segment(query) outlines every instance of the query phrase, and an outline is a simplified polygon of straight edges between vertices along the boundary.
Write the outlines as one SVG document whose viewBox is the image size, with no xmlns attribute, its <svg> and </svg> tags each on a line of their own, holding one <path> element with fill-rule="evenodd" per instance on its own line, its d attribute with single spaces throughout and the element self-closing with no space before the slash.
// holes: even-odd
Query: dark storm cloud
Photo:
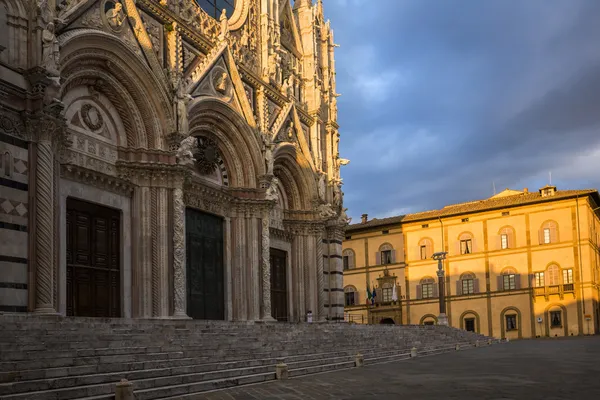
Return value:
<svg viewBox="0 0 600 400">
<path fill-rule="evenodd" d="M 336 42 L 342 45 L 336 52 L 337 79 L 342 140 L 340 144 L 342 156 L 352 160 L 342 171 L 346 205 L 355 220 L 363 212 L 379 216 L 437 208 L 447 204 L 490 197 L 494 181 L 497 189 L 529 187 L 533 190 L 547 183 L 549 170 L 558 189 L 600 186 L 600 175 L 594 172 L 600 165 L 600 0 L 455 0 L 379 0 L 371 2 L 352 0 L 331 0 L 325 3 L 326 14 L 331 19 Z"/>
</svg>

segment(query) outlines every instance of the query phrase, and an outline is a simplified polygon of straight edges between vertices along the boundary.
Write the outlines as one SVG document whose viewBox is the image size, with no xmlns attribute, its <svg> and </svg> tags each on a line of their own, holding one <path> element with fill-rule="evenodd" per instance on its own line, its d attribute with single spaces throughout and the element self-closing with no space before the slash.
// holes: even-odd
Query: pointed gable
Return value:
<svg viewBox="0 0 600 400">
<path fill-rule="evenodd" d="M 194 98 L 207 97 L 216 98 L 229 104 L 243 116 L 251 127 L 256 127 L 256 122 L 253 113 L 252 107 L 248 99 L 245 88 L 240 76 L 232 54 L 227 43 L 224 41 L 218 44 L 208 53 L 204 59 L 195 65 L 190 66 L 185 76 L 189 83 L 187 88 L 188 92 Z"/>
<path fill-rule="evenodd" d="M 302 46 L 298 28 L 295 20 L 290 2 L 286 0 L 281 0 L 280 9 L 281 10 L 280 17 L 280 30 L 281 44 L 289 51 L 293 53 L 296 57 L 301 58 L 302 56 Z"/>
</svg>

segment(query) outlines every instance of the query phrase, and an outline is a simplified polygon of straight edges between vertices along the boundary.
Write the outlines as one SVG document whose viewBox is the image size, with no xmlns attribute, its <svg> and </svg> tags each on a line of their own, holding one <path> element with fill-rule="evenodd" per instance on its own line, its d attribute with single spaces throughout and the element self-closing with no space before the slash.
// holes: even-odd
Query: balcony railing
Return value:
<svg viewBox="0 0 600 400">
<path fill-rule="evenodd" d="M 541 287 L 534 287 L 534 296 L 543 296 L 548 297 L 551 295 L 558 295 L 562 298 L 564 295 L 564 293 L 574 293 L 574 283 L 568 283 L 570 284 L 553 285 Z"/>
</svg>

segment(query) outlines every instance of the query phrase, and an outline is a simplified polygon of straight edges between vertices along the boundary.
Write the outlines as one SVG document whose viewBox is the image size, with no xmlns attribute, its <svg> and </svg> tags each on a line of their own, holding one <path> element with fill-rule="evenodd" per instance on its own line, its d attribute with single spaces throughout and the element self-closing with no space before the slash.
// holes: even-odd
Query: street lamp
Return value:
<svg viewBox="0 0 600 400">
<path fill-rule="evenodd" d="M 448 319 L 446 314 L 445 297 L 445 284 L 443 264 L 443 260 L 446 258 L 447 252 L 437 252 L 432 255 L 433 259 L 438 261 L 438 271 L 437 271 L 439 290 L 439 305 L 440 313 L 437 320 L 438 325 L 448 325 Z"/>
</svg>

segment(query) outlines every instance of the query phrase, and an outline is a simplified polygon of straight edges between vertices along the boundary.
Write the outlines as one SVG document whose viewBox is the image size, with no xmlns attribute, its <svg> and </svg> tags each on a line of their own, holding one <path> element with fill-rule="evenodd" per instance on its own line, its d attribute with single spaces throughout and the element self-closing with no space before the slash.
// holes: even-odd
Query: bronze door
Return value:
<svg viewBox="0 0 600 400">
<path fill-rule="evenodd" d="M 191 209 L 186 209 L 186 253 L 187 264 L 186 268 L 187 290 L 187 312 L 190 317 L 196 319 L 224 320 L 224 274 L 223 251 L 223 219 L 215 216 Z"/>
<path fill-rule="evenodd" d="M 271 248 L 270 253 L 271 283 L 271 307 L 272 317 L 279 321 L 288 321 L 287 293 L 287 273 L 286 252 L 277 249 Z"/>
<path fill-rule="evenodd" d="M 120 212 L 109 208 L 69 198 L 67 202 L 67 315 L 72 316 L 101 317 L 120 317 Z"/>
</svg>

